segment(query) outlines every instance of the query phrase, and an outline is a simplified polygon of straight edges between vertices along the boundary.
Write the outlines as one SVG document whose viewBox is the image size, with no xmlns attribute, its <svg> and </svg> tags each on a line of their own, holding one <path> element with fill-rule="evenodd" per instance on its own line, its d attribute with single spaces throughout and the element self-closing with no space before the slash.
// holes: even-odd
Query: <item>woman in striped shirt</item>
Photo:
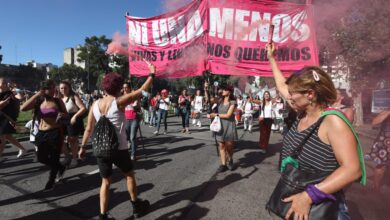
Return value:
<svg viewBox="0 0 390 220">
<path fill-rule="evenodd" d="M 324 119 L 320 126 L 313 133 L 303 146 L 302 150 L 298 157 L 299 167 L 303 170 L 329 171 L 331 174 L 321 182 L 315 185 L 317 192 L 327 195 L 335 193 L 340 191 L 348 185 L 361 177 L 364 169 L 360 167 L 358 150 L 357 149 L 357 142 L 349 126 L 339 117 L 335 115 L 328 115 Z M 275 47 L 272 43 L 267 46 L 268 56 L 276 83 L 277 88 L 284 99 L 288 101 L 292 108 L 298 112 L 299 117 L 287 134 L 284 139 L 281 155 L 283 159 L 289 156 L 320 118 L 324 110 L 336 101 L 336 90 L 331 79 L 328 74 L 318 67 L 306 67 L 301 70 L 294 73 L 286 80 L 278 66 L 274 56 L 275 52 Z M 283 199 L 283 201 L 292 203 L 291 207 L 285 216 L 288 220 L 292 215 L 296 219 L 308 219 L 308 215 L 312 204 L 315 198 L 304 191 Z M 349 219 L 344 197 L 336 198 L 340 208 L 338 212 L 339 219 Z"/>
</svg>

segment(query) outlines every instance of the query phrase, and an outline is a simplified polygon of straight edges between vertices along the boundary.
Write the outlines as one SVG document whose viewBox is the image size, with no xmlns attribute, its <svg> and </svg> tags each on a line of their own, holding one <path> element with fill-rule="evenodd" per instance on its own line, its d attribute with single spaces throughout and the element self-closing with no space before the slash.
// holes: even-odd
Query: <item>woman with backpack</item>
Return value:
<svg viewBox="0 0 390 220">
<path fill-rule="evenodd" d="M 79 148 L 78 137 L 84 133 L 83 115 L 87 111 L 85 106 L 78 94 L 73 91 L 69 82 L 67 81 L 62 81 L 59 88 L 60 90 L 60 96 L 65 105 L 67 111 L 69 115 L 70 120 L 69 124 L 65 125 L 64 133 L 67 137 L 67 141 L 68 147 L 64 144 L 63 151 L 66 157 L 64 165 L 68 164 L 68 168 L 75 168 L 78 164 L 78 152 Z M 69 147 L 71 152 L 71 160 L 69 153 Z"/>
<path fill-rule="evenodd" d="M 97 162 L 102 180 L 100 191 L 100 208 L 99 219 L 108 219 L 107 213 L 108 207 L 109 189 L 111 184 L 112 166 L 114 164 L 123 172 L 127 180 L 127 186 L 133 208 L 133 213 L 136 218 L 147 213 L 150 205 L 148 201 L 139 199 L 137 195 L 135 175 L 133 169 L 133 165 L 130 158 L 125 128 L 126 119 L 125 118 L 125 110 L 126 106 L 140 98 L 142 94 L 146 94 L 152 85 L 155 72 L 155 66 L 149 65 L 150 75 L 140 89 L 127 94 L 121 95 L 121 90 L 125 80 L 118 73 L 112 73 L 106 74 L 102 81 L 102 88 L 106 94 L 106 96 L 94 102 L 88 116 L 88 120 L 82 141 L 81 147 L 79 151 L 79 158 L 85 158 L 85 147 L 90 137 L 94 131 L 93 140 L 94 154 L 97 155 L 97 152 L 102 152 L 106 148 L 110 149 L 115 146 L 100 145 L 96 142 L 97 138 L 108 138 L 103 134 L 97 132 L 101 131 L 99 127 L 104 120 L 112 133 L 116 140 L 110 139 L 117 148 L 111 151 L 112 153 L 111 157 L 97 157 Z M 113 127 L 114 131 L 111 130 Z"/>
<path fill-rule="evenodd" d="M 38 154 L 38 161 L 50 167 L 50 172 L 48 181 L 45 186 L 44 191 L 51 190 L 54 188 L 55 183 L 61 179 L 65 171 L 65 167 L 59 161 L 64 139 L 63 132 L 62 121 L 68 119 L 68 114 L 65 106 L 61 99 L 53 97 L 56 91 L 56 83 L 52 80 L 48 80 L 42 84 L 40 91 L 25 102 L 21 107 L 21 111 L 27 111 L 33 109 L 33 124 L 37 119 L 39 122 L 39 130 L 35 138 L 35 142 L 38 149 L 37 156 Z"/>
</svg>

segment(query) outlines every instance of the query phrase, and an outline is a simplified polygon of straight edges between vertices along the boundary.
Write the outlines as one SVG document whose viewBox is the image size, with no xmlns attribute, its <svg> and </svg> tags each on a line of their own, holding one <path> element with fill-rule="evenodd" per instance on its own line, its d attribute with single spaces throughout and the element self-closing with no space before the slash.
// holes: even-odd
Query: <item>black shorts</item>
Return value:
<svg viewBox="0 0 390 220">
<path fill-rule="evenodd" d="M 65 126 L 65 135 L 70 136 L 76 136 L 83 135 L 84 131 L 84 125 L 83 120 L 82 118 L 78 118 L 77 117 L 76 122 L 74 125 L 70 124 Z M 71 119 L 75 113 L 71 113 L 69 115 Z"/>
<path fill-rule="evenodd" d="M 124 173 L 128 173 L 128 172 L 133 170 L 133 165 L 131 161 L 129 152 L 126 148 L 126 150 L 119 150 L 117 154 L 111 159 L 107 159 L 97 158 L 97 162 L 99 169 L 101 178 L 106 178 L 111 177 L 112 173 L 112 164 L 114 164 Z"/>
</svg>

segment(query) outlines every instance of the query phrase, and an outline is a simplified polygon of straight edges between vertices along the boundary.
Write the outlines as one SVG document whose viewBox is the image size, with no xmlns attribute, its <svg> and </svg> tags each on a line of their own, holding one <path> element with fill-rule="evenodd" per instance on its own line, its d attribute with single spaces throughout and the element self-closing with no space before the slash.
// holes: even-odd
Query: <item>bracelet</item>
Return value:
<svg viewBox="0 0 390 220">
<path fill-rule="evenodd" d="M 82 144 L 81 146 L 80 144 L 80 148 L 86 148 L 86 144 Z"/>
<path fill-rule="evenodd" d="M 155 76 L 155 73 L 150 73 L 149 76 L 152 77 L 153 80 Z"/>
<path fill-rule="evenodd" d="M 336 201 L 336 199 L 334 195 L 325 193 L 320 190 L 315 186 L 313 184 L 309 184 L 305 189 L 305 190 L 308 194 L 314 204 L 318 204 L 326 200 L 329 200 Z"/>
</svg>

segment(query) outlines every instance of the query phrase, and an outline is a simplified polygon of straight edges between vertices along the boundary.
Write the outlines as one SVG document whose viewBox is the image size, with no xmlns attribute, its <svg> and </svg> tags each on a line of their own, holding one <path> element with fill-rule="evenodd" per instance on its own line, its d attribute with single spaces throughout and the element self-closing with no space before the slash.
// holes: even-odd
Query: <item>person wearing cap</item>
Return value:
<svg viewBox="0 0 390 220">
<path fill-rule="evenodd" d="M 157 103 L 158 107 L 157 120 L 157 130 L 152 134 L 158 135 L 159 133 L 160 128 L 161 120 L 163 120 L 164 126 L 164 134 L 168 133 L 167 132 L 167 118 L 168 110 L 170 103 L 170 99 L 168 96 L 168 90 L 164 89 L 161 92 L 161 97 L 159 97 Z"/>
<path fill-rule="evenodd" d="M 216 133 L 215 132 L 216 138 L 219 144 L 219 148 L 221 163 L 220 167 L 218 168 L 218 172 L 223 172 L 227 170 L 227 169 L 232 170 L 234 169 L 233 162 L 233 154 L 234 142 L 238 140 L 237 130 L 236 127 L 234 115 L 237 105 L 235 99 L 233 95 L 233 88 L 229 86 L 223 87 L 222 96 L 223 98 L 221 102 L 218 103 L 218 113 L 211 113 L 206 116 L 211 119 L 219 116 L 221 123 L 221 131 Z"/>
</svg>

